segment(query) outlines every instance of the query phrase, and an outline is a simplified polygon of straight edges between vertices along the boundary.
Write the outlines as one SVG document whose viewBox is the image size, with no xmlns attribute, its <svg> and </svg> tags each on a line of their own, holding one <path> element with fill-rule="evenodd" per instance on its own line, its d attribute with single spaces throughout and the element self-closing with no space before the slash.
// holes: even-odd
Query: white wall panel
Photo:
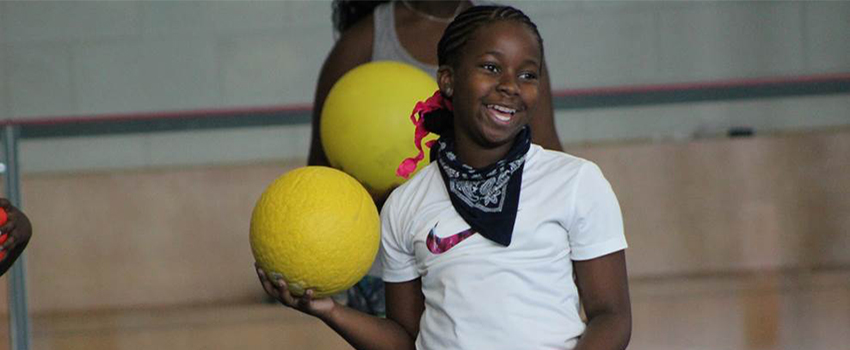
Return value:
<svg viewBox="0 0 850 350">
<path fill-rule="evenodd" d="M 55 138 L 31 140 L 24 140 L 21 144 L 22 171 L 30 173 L 88 171 L 175 166 L 187 166 L 266 161 L 278 161 L 282 159 L 305 159 L 309 149 L 310 129 L 308 125 L 205 130 L 125 135 Z"/>
<path fill-rule="evenodd" d="M 150 138 L 144 135 L 114 135 L 106 136 L 57 138 L 33 140 L 23 140 L 20 144 L 19 159 L 22 172 L 65 172 L 147 167 L 150 163 Z"/>
<path fill-rule="evenodd" d="M 292 22 L 293 12 L 302 6 L 300 15 L 306 20 L 322 17 L 322 22 L 330 28 L 330 5 L 326 3 L 325 6 L 315 6 L 294 4 L 302 1 L 212 1 L 207 4 L 207 9 L 216 34 L 243 34 L 277 32 L 281 33 L 285 29 L 302 26 L 305 22 Z M 290 34 L 306 35 L 311 36 L 311 32 L 297 31 Z M 312 12 L 323 11 L 324 17 Z M 314 25 L 317 23 L 305 23 L 309 25 Z M 290 36 L 285 34 L 281 36 Z"/>
<path fill-rule="evenodd" d="M 329 27 L 322 26 L 304 30 L 313 33 L 325 32 L 325 40 L 315 40 L 314 36 L 298 37 L 292 36 L 284 38 L 272 35 L 245 37 L 222 42 L 220 46 L 221 72 L 223 79 L 225 101 L 226 105 L 264 105 L 306 103 L 312 103 L 316 83 L 323 61 L 333 44 Z"/>
<path fill-rule="evenodd" d="M 9 102 L 7 83 L 7 78 L 6 57 L 7 45 L 0 44 L 0 120 L 4 120 L 11 117 L 11 109 Z M 0 3 L 0 21 L 2 21 L 2 3 Z"/>
<path fill-rule="evenodd" d="M 801 74 L 805 73 L 802 34 L 803 25 L 800 14 L 802 4 L 794 2 L 715 2 L 708 6 L 700 6 L 662 10 L 659 21 L 659 70 L 654 78 L 663 81 L 691 81 Z"/>
<path fill-rule="evenodd" d="M 305 26 L 309 27 L 318 26 L 324 26 L 328 28 L 332 28 L 332 7 L 330 1 L 320 0 L 301 0 L 299 1 L 286 1 L 284 12 L 288 26 Z M 317 36 L 317 39 L 322 40 L 321 36 Z"/>
<path fill-rule="evenodd" d="M 544 41 L 545 53 L 553 87 L 555 89 L 571 87 L 630 84 L 652 81 L 657 75 L 657 48 L 654 17 L 650 12 L 638 12 L 632 13 L 584 12 L 579 14 L 571 14 L 538 20 Z"/>
<path fill-rule="evenodd" d="M 729 114 L 737 121 L 755 126 L 759 129 L 777 131 L 799 129 L 810 129 L 836 127 L 843 125 L 850 125 L 850 96 L 844 94 L 840 95 L 804 97 L 769 100 L 759 100 L 739 103 L 747 109 L 732 109 Z M 733 106 L 738 104 L 728 103 Z"/>
<path fill-rule="evenodd" d="M 5 45 L 8 49 L 6 54 L 7 58 L 8 72 L 6 80 L 9 87 L 9 99 L 10 111 L 16 118 L 37 117 L 64 115 L 76 112 L 76 107 L 72 77 L 70 50 L 66 44 L 58 43 L 57 44 L 13 45 Z"/>
<path fill-rule="evenodd" d="M 200 1 L 143 1 L 139 3 L 142 32 L 145 36 L 169 36 L 191 34 L 212 34 L 214 24 L 209 12 L 210 2 Z"/>
<path fill-rule="evenodd" d="M 209 108 L 220 106 L 220 92 L 214 42 L 203 37 L 180 37 L 173 40 L 122 41 L 80 45 L 74 48 L 74 72 L 79 101 L 80 113 L 101 113 Z"/>
<path fill-rule="evenodd" d="M 169 2 L 144 2 L 140 4 L 142 14 L 143 32 L 148 35 L 163 35 L 179 33 L 204 33 L 220 37 L 253 34 L 276 33 L 285 38 L 289 29 L 322 24 L 329 28 L 331 27 L 331 2 L 321 1 L 172 1 Z"/>
<path fill-rule="evenodd" d="M 798 129 L 817 129 L 850 125 L 850 96 L 843 95 L 733 101 L 709 102 L 623 108 L 605 108 L 581 110 L 557 111 L 556 116 L 556 128 L 563 143 L 600 142 L 622 140 L 646 140 L 685 139 L 724 136 L 731 127 L 752 127 L 757 134 L 766 133 L 774 133 Z"/>
<path fill-rule="evenodd" d="M 703 1 L 667 1 L 627 0 L 587 0 L 583 1 L 576 1 L 582 10 L 587 11 L 595 11 L 613 13 L 622 12 L 657 11 L 662 9 L 686 7 L 691 8 L 703 6 L 711 2 Z"/>
<path fill-rule="evenodd" d="M 152 166 L 165 165 L 197 165 L 262 161 L 275 161 L 283 159 L 305 159 L 309 149 L 310 139 L 310 128 L 307 124 L 299 126 L 284 126 L 181 132 L 158 133 L 150 136 L 151 143 L 150 156 Z"/>
<path fill-rule="evenodd" d="M 844 1 L 822 1 L 805 4 L 805 20 L 808 27 L 805 48 L 812 70 L 816 72 L 850 72 L 850 2 Z"/>
<path fill-rule="evenodd" d="M 69 40 L 86 40 L 123 37 L 133 37 L 139 35 L 139 11 L 138 2 L 128 1 L 10 1 L 4 3 L 4 24 L 0 36 L 0 42 L 54 41 Z"/>
</svg>

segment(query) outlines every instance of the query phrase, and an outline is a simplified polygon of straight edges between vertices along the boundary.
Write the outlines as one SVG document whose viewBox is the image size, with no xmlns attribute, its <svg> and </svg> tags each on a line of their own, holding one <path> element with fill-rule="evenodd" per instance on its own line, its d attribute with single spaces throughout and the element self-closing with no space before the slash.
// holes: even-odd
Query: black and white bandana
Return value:
<svg viewBox="0 0 850 350">
<path fill-rule="evenodd" d="M 531 146 L 530 128 L 526 125 L 517 135 L 513 145 L 505 157 L 494 164 L 481 169 L 475 169 L 460 162 L 454 150 L 455 142 L 452 134 L 442 135 L 431 150 L 431 160 L 436 160 L 453 206 L 460 216 L 477 232 L 486 238 L 504 246 L 509 246 L 516 218 L 522 180 L 522 175 L 526 159 L 526 155 Z"/>
</svg>

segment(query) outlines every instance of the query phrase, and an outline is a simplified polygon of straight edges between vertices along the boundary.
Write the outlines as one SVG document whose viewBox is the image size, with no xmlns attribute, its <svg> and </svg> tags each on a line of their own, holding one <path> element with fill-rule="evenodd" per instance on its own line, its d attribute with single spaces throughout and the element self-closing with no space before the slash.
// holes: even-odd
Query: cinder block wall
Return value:
<svg viewBox="0 0 850 350">
<path fill-rule="evenodd" d="M 329 1 L 143 1 L 111 2 L 23 1 L 0 3 L 0 119 L 24 119 L 130 113 L 310 104 L 318 71 L 333 42 Z M 508 1 L 526 11 L 540 25 L 554 89 L 581 88 L 850 72 L 850 2 Z M 189 164 L 213 164 L 303 158 L 308 146 L 307 126 L 213 130 L 136 135 L 46 139 L 24 142 L 21 150 L 25 172 L 65 171 Z M 762 132 L 850 125 L 850 97 L 844 95 L 557 112 L 558 131 L 566 144 L 629 139 L 686 139 L 696 135 L 717 134 L 732 126 L 751 126 Z"/>
</svg>

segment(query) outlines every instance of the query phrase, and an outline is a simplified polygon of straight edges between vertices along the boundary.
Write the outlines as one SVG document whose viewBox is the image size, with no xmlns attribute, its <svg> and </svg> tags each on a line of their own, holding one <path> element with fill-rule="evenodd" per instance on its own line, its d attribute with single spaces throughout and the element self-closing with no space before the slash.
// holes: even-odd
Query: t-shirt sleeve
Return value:
<svg viewBox="0 0 850 350">
<path fill-rule="evenodd" d="M 597 165 L 588 161 L 580 167 L 573 198 L 574 202 L 571 225 L 568 230 L 572 260 L 588 260 L 609 254 L 627 248 L 627 244 L 624 233 L 622 214 L 616 197 L 609 183 L 605 178 Z"/>
<path fill-rule="evenodd" d="M 415 257 L 412 245 L 412 237 L 403 230 L 403 222 L 400 213 L 399 207 L 400 203 L 396 195 L 397 191 L 392 194 L 385 204 L 381 214 L 381 243 L 379 252 L 380 260 L 382 267 L 382 279 L 386 282 L 405 282 L 418 278 L 419 274 L 415 262 Z"/>
</svg>

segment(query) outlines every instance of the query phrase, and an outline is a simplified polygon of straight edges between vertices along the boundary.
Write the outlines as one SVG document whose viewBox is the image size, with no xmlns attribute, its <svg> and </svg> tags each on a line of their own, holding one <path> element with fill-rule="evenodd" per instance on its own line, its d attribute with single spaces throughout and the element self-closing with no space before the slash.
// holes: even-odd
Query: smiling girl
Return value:
<svg viewBox="0 0 850 350">
<path fill-rule="evenodd" d="M 386 289 L 387 319 L 370 316 L 325 299 L 313 299 L 311 290 L 299 299 L 291 296 L 283 280 L 270 281 L 262 270 L 257 270 L 266 291 L 286 305 L 318 317 L 358 349 L 625 349 L 630 339 L 631 319 L 624 251 L 627 246 L 619 206 L 610 186 L 594 163 L 532 144 L 529 122 L 538 103 L 543 55 L 542 40 L 534 24 L 521 12 L 511 7 L 485 6 L 466 9 L 447 28 L 438 46 L 438 93 L 416 107 L 417 145 L 428 131 L 441 135 L 431 148 L 432 163 L 391 194 L 382 211 L 381 258 Z M 399 174 L 408 174 L 422 154 L 401 164 Z M 582 304 L 588 317 L 585 323 L 579 314 Z"/>
</svg>

